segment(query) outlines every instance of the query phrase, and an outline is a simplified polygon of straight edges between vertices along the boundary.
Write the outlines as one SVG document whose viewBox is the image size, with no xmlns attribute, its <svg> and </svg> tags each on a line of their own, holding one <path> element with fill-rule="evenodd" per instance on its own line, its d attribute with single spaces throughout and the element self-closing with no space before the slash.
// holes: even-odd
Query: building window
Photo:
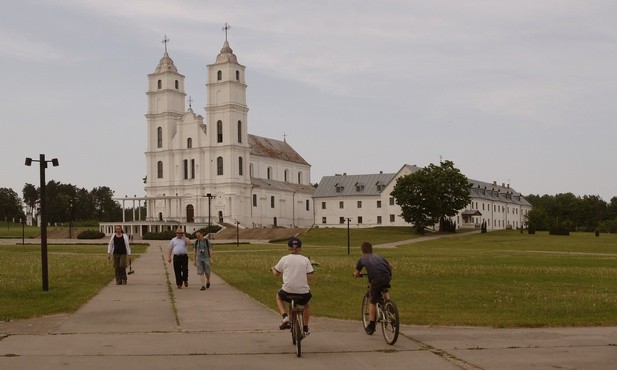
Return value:
<svg viewBox="0 0 617 370">
<path fill-rule="evenodd" d="M 257 207 L 257 195 L 255 194 L 253 194 L 252 199 L 253 207 Z"/>
<path fill-rule="evenodd" d="M 381 208 L 382 206 L 382 204 L 381 200 L 378 200 L 376 206 L 377 208 Z"/>
<path fill-rule="evenodd" d="M 396 215 L 392 214 L 390 216 L 390 222 L 395 222 L 395 216 Z"/>
<path fill-rule="evenodd" d="M 163 139 L 162 138 L 162 129 L 163 128 L 159 127 L 157 129 L 157 148 L 162 148 Z"/>
<path fill-rule="evenodd" d="M 326 217 L 322 217 L 322 224 L 326 224 L 327 222 L 327 218 Z"/>
<path fill-rule="evenodd" d="M 357 208 L 362 208 L 362 201 L 357 201 Z"/>
<path fill-rule="evenodd" d="M 220 70 L 218 71 L 217 72 L 217 80 L 220 81 L 222 80 L 222 71 Z"/>
<path fill-rule="evenodd" d="M 357 222 L 358 224 L 362 224 L 363 223 L 363 219 L 362 216 L 358 216 L 357 218 Z"/>
<path fill-rule="evenodd" d="M 183 169 L 184 175 L 184 179 L 188 179 L 188 160 L 185 159 L 183 162 Z"/>
<path fill-rule="evenodd" d="M 267 179 L 271 179 L 272 175 L 272 169 L 273 168 L 269 167 L 267 169 Z"/>
<path fill-rule="evenodd" d="M 298 176 L 297 174 L 298 180 L 298 184 L 301 184 L 302 182 L 302 172 L 298 172 Z"/>
<path fill-rule="evenodd" d="M 249 175 L 252 179 L 254 176 L 253 165 L 251 162 L 249 165 Z"/>
<path fill-rule="evenodd" d="M 163 163 L 162 161 L 158 161 L 157 164 L 157 178 L 163 178 Z"/>
<path fill-rule="evenodd" d="M 345 222 L 345 217 L 340 217 L 339 222 L 341 223 L 339 224 L 344 224 Z"/>
<path fill-rule="evenodd" d="M 275 208 L 275 197 L 273 196 L 272 195 L 270 200 L 271 206 L 271 208 Z"/>
<path fill-rule="evenodd" d="M 217 160 L 217 175 L 223 175 L 223 159 L 222 157 L 218 157 Z"/>
<path fill-rule="evenodd" d="M 194 179 L 195 177 L 195 159 L 191 159 L 191 178 Z"/>
<path fill-rule="evenodd" d="M 308 199 L 305 201 L 306 207 L 306 211 L 310 211 L 310 203 Z"/>
<path fill-rule="evenodd" d="M 286 169 L 284 172 L 284 181 L 287 182 L 288 182 L 288 175 L 289 171 Z"/>
<path fill-rule="evenodd" d="M 192 138 L 188 138 L 187 141 L 187 148 L 190 149 L 192 148 Z"/>
<path fill-rule="evenodd" d="M 240 121 L 237 122 L 238 139 L 238 143 L 242 143 L 242 122 Z"/>
<path fill-rule="evenodd" d="M 239 82 L 240 77 L 240 73 L 237 69 L 236 72 L 236 80 L 238 80 Z"/>
<path fill-rule="evenodd" d="M 339 202 L 339 207 L 340 209 L 344 209 L 344 202 L 342 201 Z"/>
<path fill-rule="evenodd" d="M 217 141 L 218 143 L 222 143 L 223 141 L 223 132 L 222 121 L 218 120 L 220 121 L 217 121 Z"/>
<path fill-rule="evenodd" d="M 389 203 L 390 205 L 394 205 L 395 204 L 395 200 L 394 197 L 390 197 L 389 199 Z"/>
<path fill-rule="evenodd" d="M 239 167 L 239 175 L 242 176 L 243 174 L 243 158 L 241 157 L 239 157 L 239 163 L 238 161 Z"/>
<path fill-rule="evenodd" d="M 376 183 L 377 191 L 381 192 L 385 187 L 385 185 L 380 183 L 381 182 L 378 182 Z"/>
<path fill-rule="evenodd" d="M 179 87 L 179 83 L 178 80 L 175 80 L 175 88 L 177 91 Z"/>
<path fill-rule="evenodd" d="M 338 193 L 340 193 L 344 191 L 344 186 L 341 185 L 337 183 L 335 186 L 337 194 Z"/>
<path fill-rule="evenodd" d="M 321 205 L 321 207 L 322 209 L 326 209 L 326 202 L 322 202 Z"/>
<path fill-rule="evenodd" d="M 382 216 L 377 216 L 377 224 L 382 224 Z"/>
<path fill-rule="evenodd" d="M 356 192 L 362 192 L 364 189 L 364 184 L 360 183 L 356 183 L 355 186 L 356 188 Z"/>
<path fill-rule="evenodd" d="M 157 88 L 160 89 L 162 89 L 162 80 L 158 80 L 157 84 Z"/>
</svg>

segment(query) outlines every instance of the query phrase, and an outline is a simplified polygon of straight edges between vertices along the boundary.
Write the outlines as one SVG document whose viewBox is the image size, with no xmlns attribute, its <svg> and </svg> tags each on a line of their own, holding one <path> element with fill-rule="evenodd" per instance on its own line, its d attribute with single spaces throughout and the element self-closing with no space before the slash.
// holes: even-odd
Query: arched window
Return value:
<svg viewBox="0 0 617 370">
<path fill-rule="evenodd" d="M 222 80 L 222 72 L 220 69 L 217 73 L 217 80 L 220 81 Z"/>
<path fill-rule="evenodd" d="M 157 88 L 160 89 L 162 89 L 162 80 L 158 80 L 157 84 Z"/>
<path fill-rule="evenodd" d="M 298 172 L 298 184 L 302 184 L 302 172 Z"/>
<path fill-rule="evenodd" d="M 240 78 L 240 73 L 237 69 L 236 71 L 236 80 L 239 80 Z"/>
<path fill-rule="evenodd" d="M 289 170 L 285 169 L 284 174 L 284 181 L 287 182 L 288 182 L 288 178 Z"/>
<path fill-rule="evenodd" d="M 162 129 L 163 128 L 159 127 L 157 129 L 157 148 L 162 148 Z"/>
<path fill-rule="evenodd" d="M 252 198 L 253 206 L 256 207 L 257 207 L 257 195 L 255 194 L 253 194 Z"/>
<path fill-rule="evenodd" d="M 275 208 L 275 197 L 273 196 L 271 196 L 271 203 L 270 201 L 271 205 L 271 208 Z"/>
<path fill-rule="evenodd" d="M 242 143 L 242 122 L 238 120 L 237 125 L 238 139 L 238 143 Z"/>
<path fill-rule="evenodd" d="M 253 164 L 249 164 L 249 175 L 252 179 L 253 175 Z"/>
<path fill-rule="evenodd" d="M 217 121 L 217 141 L 218 143 L 222 143 L 223 141 L 223 132 L 222 121 L 218 120 L 220 121 Z"/>
<path fill-rule="evenodd" d="M 217 160 L 217 175 L 223 175 L 223 159 L 222 157 L 218 157 Z"/>
<path fill-rule="evenodd" d="M 187 141 L 187 148 L 190 148 L 188 149 L 192 148 L 192 138 L 188 138 Z"/>
<path fill-rule="evenodd" d="M 239 157 L 239 163 L 238 161 L 239 168 L 238 166 L 239 170 L 239 175 L 242 176 L 243 176 L 243 158 L 241 157 Z"/>
<path fill-rule="evenodd" d="M 158 161 L 157 164 L 157 178 L 163 178 L 163 163 L 162 161 Z"/>
<path fill-rule="evenodd" d="M 308 199 L 306 201 L 306 211 L 310 211 L 310 203 Z"/>
<path fill-rule="evenodd" d="M 177 90 L 179 87 L 179 81 L 177 80 L 175 80 L 175 89 Z"/>
<path fill-rule="evenodd" d="M 269 167 L 267 169 L 267 179 L 271 179 L 272 173 L 272 169 L 273 168 Z"/>
</svg>

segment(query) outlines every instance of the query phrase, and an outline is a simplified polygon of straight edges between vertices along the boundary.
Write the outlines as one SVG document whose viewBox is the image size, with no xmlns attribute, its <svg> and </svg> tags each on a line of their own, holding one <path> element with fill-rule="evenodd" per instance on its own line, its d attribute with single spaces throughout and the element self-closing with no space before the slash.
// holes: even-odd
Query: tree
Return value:
<svg viewBox="0 0 617 370">
<path fill-rule="evenodd" d="M 12 220 L 20 219 L 24 218 L 24 213 L 21 206 L 21 201 L 16 192 L 9 188 L 0 188 L 0 215 L 3 219 Z"/>
<path fill-rule="evenodd" d="M 433 226 L 439 221 L 452 216 L 469 204 L 471 200 L 469 192 L 471 185 L 467 178 L 457 169 L 452 161 L 444 161 L 438 166 L 431 164 L 425 168 L 408 175 L 398 178 L 393 190 L 390 195 L 394 197 L 402 210 L 401 216 L 405 221 L 413 224 L 415 230 L 420 233 L 424 233 L 425 229 Z"/>
<path fill-rule="evenodd" d="M 33 216 L 37 204 L 39 200 L 39 191 L 33 184 L 26 183 L 22 191 L 23 199 L 27 207 L 27 213 Z"/>
</svg>

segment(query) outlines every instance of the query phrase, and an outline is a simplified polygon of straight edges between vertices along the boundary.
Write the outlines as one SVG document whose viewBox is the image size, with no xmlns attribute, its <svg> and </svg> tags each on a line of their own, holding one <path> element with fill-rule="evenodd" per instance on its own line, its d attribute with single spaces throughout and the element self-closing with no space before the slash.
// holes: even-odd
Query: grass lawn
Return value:
<svg viewBox="0 0 617 370">
<path fill-rule="evenodd" d="M 42 287 L 40 246 L 32 245 L 2 245 L 0 249 L 0 291 L 1 300 L 0 311 L 0 320 L 18 319 L 35 317 L 62 312 L 73 312 L 95 295 L 114 278 L 113 262 L 108 261 L 106 253 L 106 245 L 48 245 L 48 274 L 49 291 L 43 292 Z M 134 258 L 145 250 L 146 246 L 133 244 L 131 247 Z"/>
<path fill-rule="evenodd" d="M 21 239 L 23 235 L 26 239 L 31 238 L 35 236 L 40 234 L 40 228 L 38 227 L 25 225 L 22 230 L 22 224 L 18 223 L 12 223 L 0 222 L 0 238 L 7 239 Z"/>
<path fill-rule="evenodd" d="M 544 232 L 535 235 L 521 234 L 515 231 L 501 231 L 485 234 L 476 234 L 409 244 L 393 249 L 376 249 L 376 253 L 388 258 L 394 266 L 392 297 L 397 302 L 403 323 L 427 325 L 467 325 L 501 327 L 577 326 L 598 326 L 617 325 L 617 235 L 604 234 L 597 238 L 591 233 L 575 233 L 569 236 L 550 236 Z M 300 236 L 306 244 L 303 253 L 320 263 L 311 286 L 314 297 L 313 315 L 349 319 L 360 319 L 360 304 L 366 281 L 351 276 L 358 258 L 360 240 L 353 239 L 351 255 L 347 255 L 346 230 L 344 236 L 335 241 L 329 236 Z M 268 271 L 287 251 L 284 245 L 240 245 L 216 245 L 214 271 L 229 283 L 274 309 L 274 297 L 281 284 Z M 388 241 L 387 236 L 382 239 L 370 234 L 363 235 L 376 244 Z M 319 244 L 320 237 L 329 241 Z"/>
</svg>

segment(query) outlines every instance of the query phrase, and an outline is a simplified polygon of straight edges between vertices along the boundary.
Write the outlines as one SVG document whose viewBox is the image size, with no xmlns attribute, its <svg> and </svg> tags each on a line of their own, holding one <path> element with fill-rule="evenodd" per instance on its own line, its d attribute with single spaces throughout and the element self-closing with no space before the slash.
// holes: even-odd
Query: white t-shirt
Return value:
<svg viewBox="0 0 617 370">
<path fill-rule="evenodd" d="M 274 269 L 282 274 L 283 281 L 282 290 L 288 293 L 299 294 L 304 294 L 310 292 L 307 276 L 308 273 L 312 273 L 314 270 L 308 258 L 299 254 L 290 254 L 281 258 Z"/>
</svg>

